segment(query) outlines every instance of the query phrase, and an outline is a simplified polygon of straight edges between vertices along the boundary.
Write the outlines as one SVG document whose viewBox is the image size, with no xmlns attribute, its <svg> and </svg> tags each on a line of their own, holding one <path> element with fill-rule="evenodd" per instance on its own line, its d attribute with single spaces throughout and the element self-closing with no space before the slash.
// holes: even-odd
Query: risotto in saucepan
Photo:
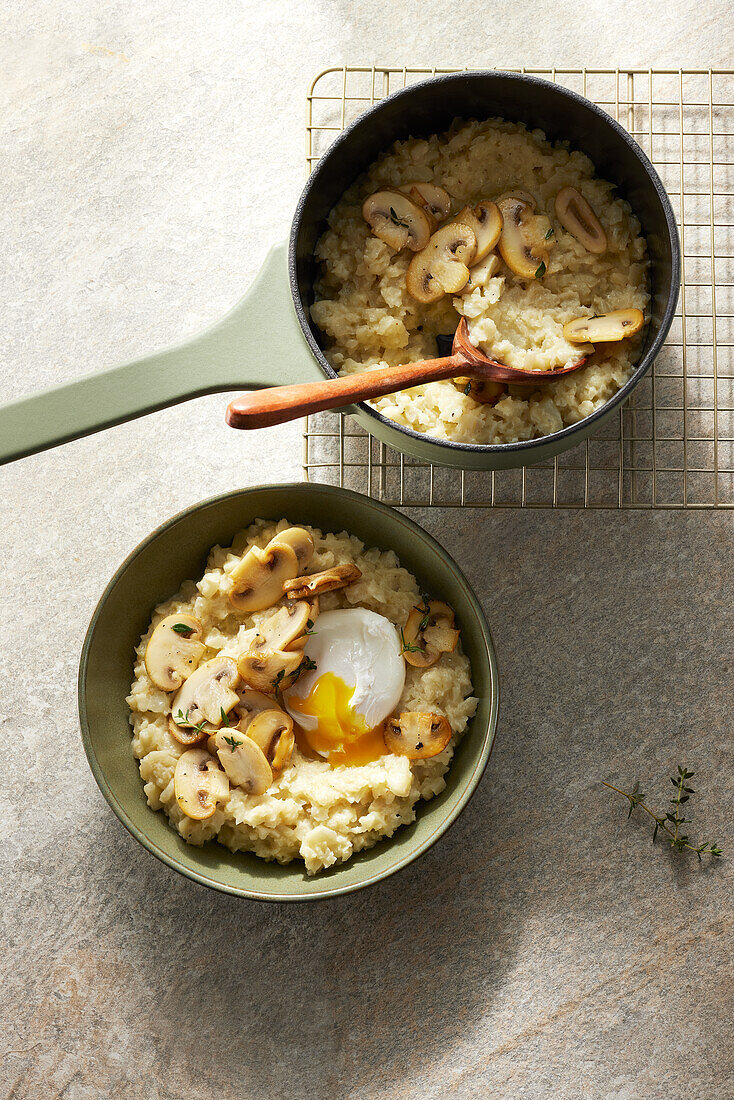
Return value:
<svg viewBox="0 0 734 1100">
<path fill-rule="evenodd" d="M 328 227 L 315 248 L 321 271 L 311 317 L 324 334 L 327 359 L 341 375 L 437 356 L 437 336 L 453 334 L 462 316 L 467 320 L 470 341 L 489 356 L 512 367 L 541 372 L 584 361 L 583 368 L 555 380 L 529 387 L 475 382 L 469 378 L 434 382 L 376 399 L 372 406 L 399 424 L 441 439 L 480 444 L 513 442 L 547 435 L 586 417 L 610 399 L 629 378 L 640 351 L 645 312 L 648 306 L 646 244 L 634 213 L 610 183 L 598 178 L 588 157 L 519 124 L 494 119 L 455 124 L 449 133 L 399 142 L 345 193 L 329 216 Z"/>
<path fill-rule="evenodd" d="M 433 594 L 422 593 L 414 576 L 402 567 L 394 553 L 366 547 L 349 533 L 327 534 L 311 528 L 257 521 L 226 547 L 213 547 L 204 573 L 158 607 L 138 647 L 130 702 L 134 752 L 151 809 L 164 811 L 181 836 L 194 845 L 217 840 L 233 851 L 244 850 L 283 863 L 300 858 L 312 874 L 346 859 L 415 819 L 417 803 L 442 791 L 456 743 L 475 709 L 470 670 L 452 609 Z"/>
</svg>

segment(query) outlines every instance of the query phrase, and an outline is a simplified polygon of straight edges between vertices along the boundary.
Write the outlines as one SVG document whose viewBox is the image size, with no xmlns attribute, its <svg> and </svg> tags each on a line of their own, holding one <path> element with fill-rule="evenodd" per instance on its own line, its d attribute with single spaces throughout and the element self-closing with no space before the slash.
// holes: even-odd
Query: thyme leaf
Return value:
<svg viewBox="0 0 734 1100">
<path fill-rule="evenodd" d="M 389 209 L 390 217 L 391 221 L 397 226 L 400 227 L 409 228 L 409 224 L 406 222 L 400 219 L 393 207 L 391 206 Z"/>
<path fill-rule="evenodd" d="M 547 268 L 545 262 L 541 261 L 538 267 L 535 272 L 535 278 L 540 279 L 546 274 Z"/>
<path fill-rule="evenodd" d="M 171 629 L 178 634 L 186 638 L 190 637 L 195 631 L 196 629 L 183 623 L 174 623 Z"/>
</svg>

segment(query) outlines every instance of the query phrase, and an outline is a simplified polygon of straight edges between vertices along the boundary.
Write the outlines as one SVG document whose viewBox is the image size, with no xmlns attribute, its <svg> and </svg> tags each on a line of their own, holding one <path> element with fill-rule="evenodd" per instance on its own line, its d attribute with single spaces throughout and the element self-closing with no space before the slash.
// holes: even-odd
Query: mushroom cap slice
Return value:
<svg viewBox="0 0 734 1100">
<path fill-rule="evenodd" d="M 530 192 L 520 189 L 514 189 L 504 193 L 495 199 L 495 203 L 499 206 L 502 201 L 508 199 L 518 199 L 525 203 L 535 212 L 537 204 L 535 197 Z"/>
<path fill-rule="evenodd" d="M 297 557 L 299 570 L 305 569 L 314 553 L 314 540 L 308 531 L 300 527 L 292 527 L 284 530 L 273 537 L 268 545 L 286 545 L 293 549 Z"/>
<path fill-rule="evenodd" d="M 260 692 L 274 692 L 283 680 L 294 673 L 302 661 L 302 653 L 298 651 L 291 652 L 280 650 L 266 650 L 247 653 L 240 657 L 237 668 L 242 679 L 246 684 Z"/>
<path fill-rule="evenodd" d="M 414 667 L 423 668 L 430 667 L 438 661 L 442 652 L 452 652 L 458 643 L 459 633 L 454 626 L 454 614 L 450 606 L 441 601 L 429 601 L 428 603 L 413 608 L 403 629 L 403 655 L 406 661 Z"/>
<path fill-rule="evenodd" d="M 454 220 L 448 225 L 442 227 L 432 235 L 426 247 L 411 260 L 406 276 L 406 289 L 418 302 L 427 303 L 439 300 L 445 293 L 458 293 L 465 285 L 469 277 L 469 265 L 473 262 L 476 252 L 476 235 L 470 227 Z"/>
<path fill-rule="evenodd" d="M 239 611 L 247 614 L 270 607 L 282 597 L 283 582 L 298 575 L 299 569 L 298 557 L 292 546 L 285 543 L 272 540 L 263 550 L 255 546 L 246 553 L 231 573 L 232 587 L 229 594 L 230 603 Z"/>
<path fill-rule="evenodd" d="M 279 608 L 277 612 L 259 625 L 257 637 L 250 648 L 251 653 L 261 649 L 270 650 L 277 650 L 284 649 L 307 629 L 306 625 L 310 618 L 311 606 L 309 602 L 305 600 L 291 601 Z"/>
<path fill-rule="evenodd" d="M 289 600 L 300 599 L 343 588 L 355 582 L 361 578 L 363 572 L 355 565 L 351 563 L 334 566 L 321 572 L 293 579 L 285 582 L 283 588 Z"/>
<path fill-rule="evenodd" d="M 398 190 L 408 195 L 415 204 L 422 207 L 437 223 L 448 217 L 451 207 L 451 197 L 445 189 L 433 183 L 421 181 L 413 181 L 399 187 Z"/>
<path fill-rule="evenodd" d="M 499 240 L 502 229 L 502 215 L 496 204 L 490 201 L 482 201 L 474 207 L 466 206 L 458 214 L 455 219 L 458 223 L 469 226 L 474 232 L 476 240 L 476 252 L 472 264 L 478 263 L 493 249 Z"/>
<path fill-rule="evenodd" d="M 210 735 L 211 730 L 206 724 L 197 728 L 178 725 L 171 714 L 168 718 L 168 729 L 170 734 L 178 743 L 187 747 L 192 747 L 202 742 Z"/>
<path fill-rule="evenodd" d="M 174 773 L 174 792 L 178 806 L 186 816 L 195 820 L 204 820 L 212 816 L 216 810 L 218 802 L 224 801 L 229 796 L 229 780 L 220 767 L 215 757 L 205 750 L 196 748 L 187 750 L 178 759 Z"/>
<path fill-rule="evenodd" d="M 366 198 L 362 208 L 362 214 L 374 234 L 396 251 L 400 251 L 407 246 L 413 251 L 420 251 L 429 241 L 431 230 L 431 224 L 425 212 L 405 195 L 396 190 L 382 190 Z"/>
<path fill-rule="evenodd" d="M 236 731 L 219 730 L 210 740 L 229 781 L 247 794 L 262 795 L 272 783 L 273 776 L 271 767 L 259 746 L 246 735 Z"/>
<path fill-rule="evenodd" d="M 496 275 L 500 267 L 500 259 L 494 252 L 490 252 L 479 262 L 472 265 L 469 270 L 469 280 L 460 292 L 464 295 L 471 293 L 479 287 L 486 286 L 487 282 Z"/>
<path fill-rule="evenodd" d="M 154 685 L 164 691 L 177 691 L 196 668 L 205 650 L 205 645 L 201 642 L 202 626 L 198 619 L 192 615 L 184 613 L 175 613 L 164 618 L 157 624 L 147 644 L 144 660 L 147 673 Z"/>
<path fill-rule="evenodd" d="M 260 713 L 273 708 L 275 704 L 273 698 L 262 692 L 247 687 L 238 691 L 239 699 L 235 712 L 239 720 L 236 726 L 244 733 L 251 721 Z"/>
<path fill-rule="evenodd" d="M 562 226 L 591 253 L 599 255 L 607 251 L 607 236 L 593 209 L 576 188 L 567 185 L 559 191 L 555 199 L 555 212 Z"/>
<path fill-rule="evenodd" d="M 453 382 L 468 396 L 479 403 L 494 406 L 507 391 L 507 386 L 502 383 L 465 376 L 453 378 Z"/>
<path fill-rule="evenodd" d="M 200 665 L 185 682 L 172 701 L 171 710 L 173 720 L 178 726 L 193 727 L 206 723 L 218 728 L 222 720 L 222 711 L 226 714 L 238 703 L 238 696 L 234 689 L 240 683 L 236 662 L 228 656 L 218 656 Z"/>
<path fill-rule="evenodd" d="M 450 740 L 452 732 L 449 723 L 445 717 L 436 713 L 403 712 L 398 716 L 394 716 L 385 723 L 384 738 L 386 746 L 391 753 L 405 756 L 411 760 L 423 760 L 436 755 L 444 749 Z"/>
<path fill-rule="evenodd" d="M 513 273 L 525 279 L 541 278 L 546 273 L 549 259 L 550 239 L 550 224 L 547 218 L 535 215 L 532 206 L 524 200 L 513 195 L 509 195 L 497 201 L 503 218 L 503 225 L 498 247 L 503 260 Z"/>
<path fill-rule="evenodd" d="M 644 313 L 636 308 L 629 308 L 590 318 L 578 318 L 568 322 L 563 327 L 563 335 L 570 343 L 579 344 L 589 342 L 593 343 L 616 342 L 636 334 L 644 326 Z"/>
<path fill-rule="evenodd" d="M 258 714 L 247 728 L 247 734 L 260 748 L 270 763 L 273 773 L 279 773 L 287 764 L 291 756 L 295 742 L 293 720 L 290 716 L 280 709 L 275 707 Z"/>
</svg>

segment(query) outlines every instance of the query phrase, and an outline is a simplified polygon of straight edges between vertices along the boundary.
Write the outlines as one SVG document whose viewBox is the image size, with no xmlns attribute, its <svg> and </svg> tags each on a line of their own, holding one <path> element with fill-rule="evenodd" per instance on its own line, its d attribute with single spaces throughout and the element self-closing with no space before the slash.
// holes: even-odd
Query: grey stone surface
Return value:
<svg viewBox="0 0 734 1100">
<path fill-rule="evenodd" d="M 463 565 L 485 605 L 499 651 L 503 697 L 496 750 L 479 792 L 447 837 L 403 874 L 353 897 L 312 907 L 259 906 L 207 892 L 156 863 L 119 825 L 93 783 L 78 737 L 74 682 L 80 644 L 96 600 L 119 561 L 159 520 L 209 494 L 266 480 L 300 479 L 299 428 L 236 436 L 222 425 L 223 398 L 212 396 L 0 470 L 4 520 L 0 527 L 3 686 L 0 725 L 7 746 L 0 809 L 3 828 L 0 1095 L 21 1098 L 353 1097 L 698 1098 L 731 1096 L 731 860 L 713 868 L 651 846 L 646 823 L 625 821 L 625 805 L 599 781 L 640 782 L 659 803 L 677 761 L 695 768 L 702 793 L 693 803 L 694 833 L 731 840 L 732 528 L 728 514 L 416 513 Z M 0 224 L 3 394 L 16 395 L 161 347 L 212 322 L 244 292 L 270 244 L 284 236 L 303 180 L 304 96 L 314 74 L 339 63 L 731 65 L 726 4 L 592 5 L 570 16 L 556 4 L 380 3 L 190 0 L 189 4 L 39 0 L 31 6 L 5 1 Z"/>
</svg>

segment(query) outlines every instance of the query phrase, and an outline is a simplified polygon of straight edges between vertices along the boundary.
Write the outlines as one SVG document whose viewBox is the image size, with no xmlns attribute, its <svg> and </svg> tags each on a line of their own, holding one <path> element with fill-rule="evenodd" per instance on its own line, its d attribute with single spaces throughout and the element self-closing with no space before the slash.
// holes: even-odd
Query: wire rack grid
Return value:
<svg viewBox="0 0 734 1100">
<path fill-rule="evenodd" d="M 561 83 L 593 100 L 625 126 L 651 158 L 667 189 L 678 220 L 683 255 L 681 291 L 677 314 L 665 346 L 653 368 L 612 420 L 591 438 L 548 463 L 511 471 L 489 472 L 459 471 L 417 462 L 371 437 L 352 418 L 333 413 L 309 417 L 304 426 L 303 477 L 355 489 L 394 506 L 451 506 L 555 508 L 709 509 L 734 507 L 734 382 L 730 350 L 734 343 L 734 163 L 730 152 L 734 129 L 734 70 L 514 69 Z M 465 70 L 445 68 L 344 67 L 327 69 L 315 78 L 307 99 L 306 164 L 308 174 L 340 131 L 369 106 L 398 89 L 438 74 Z"/>
</svg>

